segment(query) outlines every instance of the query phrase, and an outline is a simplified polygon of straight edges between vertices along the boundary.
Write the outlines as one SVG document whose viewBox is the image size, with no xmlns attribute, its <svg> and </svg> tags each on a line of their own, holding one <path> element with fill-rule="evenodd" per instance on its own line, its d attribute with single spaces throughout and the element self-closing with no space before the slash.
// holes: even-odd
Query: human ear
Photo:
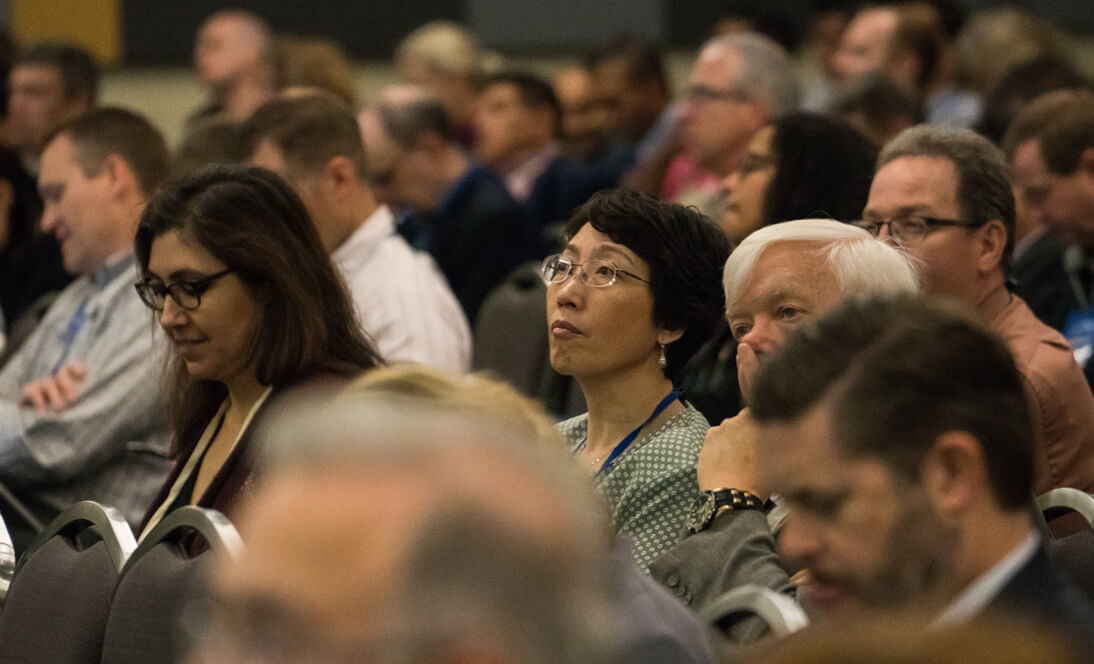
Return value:
<svg viewBox="0 0 1094 664">
<path fill-rule="evenodd" d="M 941 516 L 954 518 L 968 511 L 989 489 L 987 462 L 980 441 L 970 433 L 963 431 L 948 431 L 938 435 L 921 463 L 921 484 L 936 512 Z"/>
<path fill-rule="evenodd" d="M 981 273 L 987 273 L 997 268 L 1002 262 L 1007 243 L 1007 231 L 1001 220 L 990 220 L 979 230 L 979 255 L 977 259 L 977 267 Z"/>
</svg>

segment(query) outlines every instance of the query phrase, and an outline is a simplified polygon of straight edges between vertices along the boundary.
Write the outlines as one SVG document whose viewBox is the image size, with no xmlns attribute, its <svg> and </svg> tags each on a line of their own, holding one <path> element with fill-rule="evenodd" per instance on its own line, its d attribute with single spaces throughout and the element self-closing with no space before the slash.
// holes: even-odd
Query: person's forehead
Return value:
<svg viewBox="0 0 1094 664">
<path fill-rule="evenodd" d="M 40 166 L 39 183 L 41 184 L 46 180 L 58 180 L 62 182 L 71 177 L 77 176 L 81 171 L 73 168 L 76 164 L 75 144 L 67 134 L 60 134 L 47 144 L 42 153 Z"/>
<path fill-rule="evenodd" d="M 824 243 L 808 241 L 781 241 L 769 245 L 758 257 L 750 270 L 738 297 L 727 313 L 730 317 L 750 313 L 752 308 L 764 306 L 774 299 L 791 296 L 813 300 L 830 299 L 838 293 L 838 280 L 823 251 Z"/>
<path fill-rule="evenodd" d="M 867 44 L 875 46 L 883 46 L 887 45 L 897 26 L 897 17 L 895 12 L 886 8 L 868 8 L 861 11 L 853 18 L 846 31 L 845 38 L 854 44 Z"/>
<path fill-rule="evenodd" d="M 1042 155 L 1040 141 L 1034 138 L 1024 142 L 1015 149 L 1011 162 L 1013 173 L 1016 180 L 1028 177 L 1038 177 L 1047 175 L 1047 167 Z"/>
<path fill-rule="evenodd" d="M 239 520 L 241 534 L 249 544 L 242 560 L 237 564 L 227 563 L 218 569 L 218 588 L 227 597 L 267 596 L 295 606 L 303 614 L 332 617 L 349 610 L 354 616 L 370 610 L 379 610 L 395 583 L 394 577 L 409 544 L 414 522 L 418 522 L 428 506 L 400 485 L 393 476 L 376 473 L 351 473 L 334 469 L 327 472 L 303 472 L 273 477 L 254 499 Z M 322 558 L 317 562 L 316 552 L 321 552 Z"/>
<path fill-rule="evenodd" d="M 921 207 L 947 211 L 947 214 L 956 214 L 958 173 L 952 161 L 945 157 L 930 155 L 901 156 L 880 167 L 871 186 L 866 211 L 884 214 L 896 212 L 895 208 L 906 207 Z"/>
<path fill-rule="evenodd" d="M 691 73 L 691 83 L 696 84 L 702 84 L 717 90 L 721 90 L 731 88 L 737 85 L 741 67 L 741 58 L 737 50 L 729 46 L 715 43 L 709 46 L 702 51 Z"/>
<path fill-rule="evenodd" d="M 61 71 L 57 66 L 47 63 L 26 63 L 13 66 L 9 77 L 13 84 L 26 85 L 46 86 L 55 87 L 59 90 L 62 88 L 63 82 Z"/>
</svg>

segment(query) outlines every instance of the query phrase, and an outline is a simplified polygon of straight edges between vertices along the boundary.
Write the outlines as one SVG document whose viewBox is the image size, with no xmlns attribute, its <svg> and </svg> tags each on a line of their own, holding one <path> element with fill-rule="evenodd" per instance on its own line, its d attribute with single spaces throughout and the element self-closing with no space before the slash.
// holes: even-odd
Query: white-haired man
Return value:
<svg viewBox="0 0 1094 664">
<path fill-rule="evenodd" d="M 760 364 L 781 346 L 790 332 L 830 311 L 847 299 L 874 295 L 916 293 L 918 289 L 917 272 L 905 255 L 861 229 L 837 221 L 813 219 L 774 224 L 752 233 L 733 251 L 725 266 L 723 279 L 726 298 L 726 315 L 733 337 L 739 342 L 737 360 L 741 393 L 748 402 L 752 380 Z M 747 409 L 709 431 L 698 465 L 698 479 L 703 499 L 692 514 L 689 535 L 653 563 L 649 571 L 694 608 L 699 609 L 726 591 L 744 583 L 757 583 L 778 589 L 787 587 L 788 573 L 777 556 L 765 506 L 769 497 L 758 481 L 755 460 L 755 425 Z M 730 631 L 731 640 L 744 643 L 758 635 L 752 623 Z"/>
</svg>

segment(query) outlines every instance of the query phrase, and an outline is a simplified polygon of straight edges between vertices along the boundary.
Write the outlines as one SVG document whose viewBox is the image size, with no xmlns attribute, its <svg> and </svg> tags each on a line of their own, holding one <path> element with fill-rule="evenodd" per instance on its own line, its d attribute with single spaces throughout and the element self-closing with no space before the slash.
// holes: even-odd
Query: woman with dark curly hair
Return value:
<svg viewBox="0 0 1094 664">
<path fill-rule="evenodd" d="M 256 168 L 212 167 L 178 181 L 156 196 L 143 214 L 136 235 L 136 252 L 142 278 L 135 286 L 143 302 L 155 312 L 173 347 L 169 379 L 169 413 L 173 424 L 175 469 L 145 519 L 148 528 L 174 507 L 193 504 L 229 511 L 251 478 L 254 453 L 250 441 L 252 423 L 275 394 L 305 384 L 343 381 L 383 362 L 357 324 L 347 291 L 337 275 L 301 202 L 289 186 L 271 172 Z"/>
<path fill-rule="evenodd" d="M 698 495 L 695 466 L 709 424 L 699 412 L 682 400 L 672 381 L 694 352 L 702 345 L 724 312 L 720 274 L 730 246 L 716 225 L 692 209 L 662 203 L 650 197 L 621 189 L 597 194 L 573 214 L 565 229 L 565 249 L 543 261 L 542 275 L 547 285 L 550 361 L 557 372 L 574 377 L 584 393 L 589 412 L 559 424 L 579 464 L 591 473 L 610 507 L 615 530 L 634 539 L 634 561 L 642 568 L 677 541 L 686 518 Z"/>
<path fill-rule="evenodd" d="M 758 229 L 776 223 L 808 218 L 857 219 L 865 206 L 877 156 L 877 149 L 858 131 L 838 120 L 807 112 L 789 113 L 756 133 L 740 167 L 721 181 L 726 202 L 720 225 L 734 246 Z M 712 422 L 717 423 L 736 414 L 742 404 L 737 382 L 736 345 L 724 321 L 720 321 L 711 341 L 699 351 L 684 372 L 682 386 L 700 411 Z"/>
</svg>

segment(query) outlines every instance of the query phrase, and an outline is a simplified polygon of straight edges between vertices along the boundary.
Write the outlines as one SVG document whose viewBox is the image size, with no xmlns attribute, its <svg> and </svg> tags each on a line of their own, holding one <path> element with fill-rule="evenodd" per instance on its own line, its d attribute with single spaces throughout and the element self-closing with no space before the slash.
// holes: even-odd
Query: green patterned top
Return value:
<svg viewBox="0 0 1094 664">
<path fill-rule="evenodd" d="M 597 477 L 597 488 L 608 503 L 614 528 L 619 533 L 627 535 L 633 540 L 633 556 L 636 564 L 645 571 L 653 560 L 676 543 L 699 496 L 696 472 L 698 459 L 709 425 L 703 415 L 688 403 L 685 410 L 665 421 L 656 431 L 642 435 L 619 456 L 606 474 Z M 572 454 L 576 454 L 584 448 L 587 435 L 587 413 L 559 423 L 557 428 L 569 441 Z"/>
</svg>

